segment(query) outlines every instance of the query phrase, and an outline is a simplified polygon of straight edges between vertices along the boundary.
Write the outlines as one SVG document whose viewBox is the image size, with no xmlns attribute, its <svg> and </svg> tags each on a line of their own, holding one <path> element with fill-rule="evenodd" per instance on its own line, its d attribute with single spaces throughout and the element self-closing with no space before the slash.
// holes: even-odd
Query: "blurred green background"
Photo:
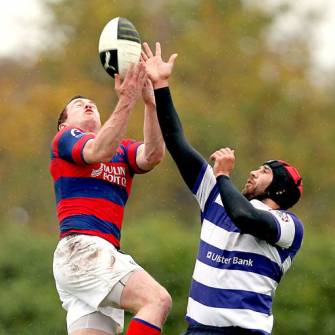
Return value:
<svg viewBox="0 0 335 335">
<path fill-rule="evenodd" d="M 274 335 L 335 334 L 334 269 L 335 252 L 333 214 L 335 182 L 334 80 L 323 81 L 312 76 L 307 35 L 284 41 L 275 49 L 268 40 L 268 33 L 275 19 L 288 9 L 284 6 L 268 12 L 239 0 L 147 1 L 68 0 L 64 1 L 47 0 L 45 4 L 53 15 L 54 30 L 50 30 L 49 43 L 32 62 L 24 57 L 26 50 L 18 50 L 14 58 L 0 58 L 0 113 L 2 128 L 0 135 L 0 335 L 65 334 L 65 313 L 61 308 L 55 288 L 52 273 L 52 255 L 59 236 L 55 212 L 53 186 L 48 170 L 50 143 L 55 133 L 57 117 L 68 98 L 79 93 L 96 101 L 105 120 L 117 102 L 112 79 L 103 70 L 97 52 L 97 45 L 101 30 L 110 19 L 117 16 L 127 17 L 134 23 L 143 39 L 153 46 L 155 41 L 161 41 L 165 60 L 173 52 L 179 53 L 171 83 L 175 103 L 190 142 L 206 157 L 222 146 L 232 146 L 236 153 L 236 167 L 232 178 L 241 189 L 249 171 L 268 159 L 282 158 L 299 167 L 304 179 L 305 194 L 294 211 L 305 222 L 305 237 L 303 246 L 292 267 L 279 286 L 274 302 Z M 161 283 L 166 287 L 173 297 L 174 304 L 164 330 L 165 334 L 178 334 L 186 328 L 184 316 L 200 231 L 198 206 L 179 176 L 171 158 L 168 154 L 163 163 L 148 175 L 136 176 L 132 194 L 126 209 L 122 241 L 123 250 L 129 253 Z M 143 105 L 140 101 L 136 107 L 128 128 L 128 137 L 142 139 Z M 318 18 L 310 16 L 310 25 Z"/>
</svg>

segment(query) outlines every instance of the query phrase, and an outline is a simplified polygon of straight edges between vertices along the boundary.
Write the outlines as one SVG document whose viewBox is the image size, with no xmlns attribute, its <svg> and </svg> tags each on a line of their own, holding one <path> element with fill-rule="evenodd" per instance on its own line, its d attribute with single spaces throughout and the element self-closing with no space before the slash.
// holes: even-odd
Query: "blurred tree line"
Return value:
<svg viewBox="0 0 335 335">
<path fill-rule="evenodd" d="M 65 42 L 42 53 L 35 63 L 0 59 L 0 113 L 3 129 L 0 135 L 0 226 L 1 236 L 0 259 L 0 334 L 65 334 L 65 315 L 58 301 L 52 275 L 52 255 L 58 236 L 52 181 L 48 171 L 50 143 L 55 133 L 58 114 L 72 95 L 82 94 L 96 101 L 105 120 L 116 104 L 113 82 L 100 65 L 97 48 L 100 31 L 110 19 L 117 16 L 127 17 L 135 24 L 143 40 L 154 46 L 155 41 L 161 42 L 165 59 L 173 52 L 179 53 L 171 83 L 173 97 L 187 136 L 194 147 L 206 157 L 222 146 L 234 147 L 236 154 L 236 167 L 232 178 L 241 188 L 249 171 L 268 159 L 282 158 L 299 167 L 304 179 L 305 194 L 294 210 L 305 223 L 305 241 L 301 251 L 277 292 L 274 302 L 275 325 L 273 334 L 313 334 L 326 335 L 335 333 L 334 270 L 335 247 L 333 242 L 332 209 L 335 188 L 334 161 L 334 87 L 323 87 L 309 80 L 307 47 L 300 41 L 292 42 L 287 49 L 277 51 L 270 48 L 264 35 L 277 13 L 269 14 L 235 0 L 152 1 L 146 0 L 130 1 L 46 0 L 54 15 L 57 26 L 66 36 Z M 178 174 L 168 154 L 163 163 L 148 175 L 137 176 L 125 215 L 122 247 L 128 252 L 169 290 L 175 301 L 164 332 L 168 334 L 178 334 L 187 326 L 183 320 L 200 231 L 198 207 Z M 140 101 L 133 113 L 127 136 L 142 139 L 143 105 Z"/>
</svg>

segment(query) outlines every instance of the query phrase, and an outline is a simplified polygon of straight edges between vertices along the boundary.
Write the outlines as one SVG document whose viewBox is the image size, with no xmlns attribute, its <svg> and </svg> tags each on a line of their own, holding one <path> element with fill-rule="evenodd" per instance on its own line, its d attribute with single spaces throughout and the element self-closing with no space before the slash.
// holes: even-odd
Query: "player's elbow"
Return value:
<svg viewBox="0 0 335 335">
<path fill-rule="evenodd" d="M 244 210 L 240 207 L 236 207 L 238 208 L 235 208 L 229 212 L 229 215 L 233 222 L 239 226 L 244 226 L 246 222 L 247 222 L 250 220 L 250 216 L 248 212 Z"/>
<path fill-rule="evenodd" d="M 163 145 L 161 149 L 154 155 L 153 160 L 155 164 L 156 165 L 157 165 L 162 162 L 165 156 L 165 145 Z"/>
<path fill-rule="evenodd" d="M 157 165 L 164 159 L 165 155 L 165 144 L 162 144 L 162 145 L 153 150 L 148 153 L 146 153 L 146 159 L 147 163 L 153 167 Z"/>
<path fill-rule="evenodd" d="M 144 170 L 150 170 L 152 169 L 160 163 L 163 159 L 163 157 L 159 157 L 157 156 L 155 157 L 149 157 L 145 162 L 145 166 Z"/>
</svg>

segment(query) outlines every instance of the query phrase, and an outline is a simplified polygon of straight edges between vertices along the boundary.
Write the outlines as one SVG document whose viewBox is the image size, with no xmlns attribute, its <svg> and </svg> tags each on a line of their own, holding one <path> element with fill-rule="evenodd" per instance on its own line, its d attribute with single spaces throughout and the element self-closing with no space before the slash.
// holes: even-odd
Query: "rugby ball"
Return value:
<svg viewBox="0 0 335 335">
<path fill-rule="evenodd" d="M 115 74 L 119 74 L 123 79 L 130 64 L 139 62 L 141 53 L 141 42 L 139 34 L 133 24 L 128 19 L 120 17 L 118 17 L 109 21 L 103 29 L 100 36 L 98 49 L 101 62 L 106 72 L 114 78 Z"/>
</svg>

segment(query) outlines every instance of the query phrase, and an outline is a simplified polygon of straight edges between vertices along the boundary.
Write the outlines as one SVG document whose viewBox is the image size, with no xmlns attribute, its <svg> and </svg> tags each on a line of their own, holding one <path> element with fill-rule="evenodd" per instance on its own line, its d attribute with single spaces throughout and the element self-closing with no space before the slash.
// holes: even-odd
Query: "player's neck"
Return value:
<svg viewBox="0 0 335 335">
<path fill-rule="evenodd" d="M 89 120 L 88 121 L 82 122 L 79 127 L 79 128 L 85 132 L 88 132 L 96 134 L 98 132 L 99 128 L 96 123 Z"/>
<path fill-rule="evenodd" d="M 280 208 L 277 203 L 272 200 L 273 199 L 267 198 L 260 201 L 264 202 L 263 203 L 272 209 L 274 209 L 275 210 Z"/>
</svg>

